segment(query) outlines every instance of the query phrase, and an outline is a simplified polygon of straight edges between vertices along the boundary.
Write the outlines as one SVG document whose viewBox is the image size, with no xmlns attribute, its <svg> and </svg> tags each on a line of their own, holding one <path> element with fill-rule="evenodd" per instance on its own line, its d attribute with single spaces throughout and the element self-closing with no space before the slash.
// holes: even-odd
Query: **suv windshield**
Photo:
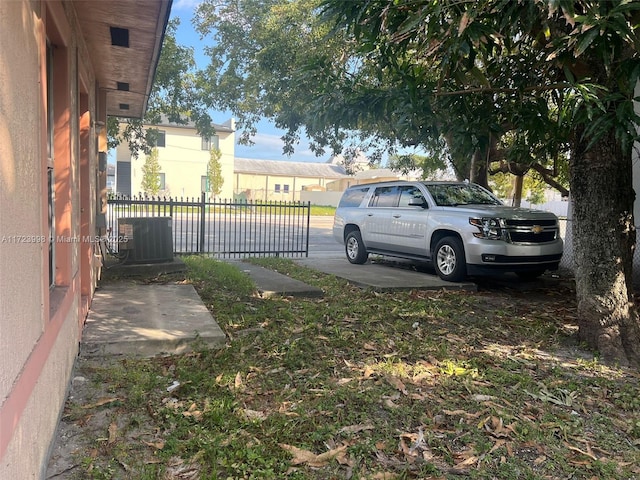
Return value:
<svg viewBox="0 0 640 480">
<path fill-rule="evenodd" d="M 502 205 L 501 201 L 495 197 L 489 192 L 474 184 L 424 184 L 438 206 L 453 206 L 474 204 L 495 205 Z"/>
</svg>

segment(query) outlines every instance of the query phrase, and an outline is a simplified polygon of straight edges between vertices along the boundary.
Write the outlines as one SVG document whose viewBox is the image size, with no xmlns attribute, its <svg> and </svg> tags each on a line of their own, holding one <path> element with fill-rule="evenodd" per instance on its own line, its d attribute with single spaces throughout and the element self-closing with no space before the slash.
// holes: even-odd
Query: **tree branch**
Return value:
<svg viewBox="0 0 640 480">
<path fill-rule="evenodd" d="M 545 182 L 552 187 L 559 191 L 563 197 L 569 197 L 569 191 L 563 186 L 559 183 L 550 175 L 550 171 L 539 164 L 534 164 L 530 167 L 540 174 Z"/>
<path fill-rule="evenodd" d="M 434 95 L 439 97 L 446 96 L 471 94 L 508 93 L 530 92 L 541 91 L 545 91 L 571 88 L 572 84 L 565 82 L 561 82 L 548 85 L 538 86 L 532 86 L 521 88 L 495 88 L 479 87 L 447 92 L 434 92 Z"/>
</svg>

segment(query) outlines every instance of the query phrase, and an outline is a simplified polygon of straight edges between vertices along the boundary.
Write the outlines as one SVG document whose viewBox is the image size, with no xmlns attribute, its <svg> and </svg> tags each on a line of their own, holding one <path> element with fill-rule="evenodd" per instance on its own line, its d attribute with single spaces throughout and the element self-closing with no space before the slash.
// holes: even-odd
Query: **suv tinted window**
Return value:
<svg viewBox="0 0 640 480">
<path fill-rule="evenodd" d="M 452 206 L 478 204 L 493 205 L 501 205 L 502 202 L 482 188 L 474 184 L 434 184 L 426 186 L 429 192 L 438 206 Z"/>
<path fill-rule="evenodd" d="M 339 206 L 340 208 L 345 207 L 357 207 L 359 206 L 369 190 L 369 187 L 365 187 L 361 188 L 355 188 L 346 190 L 343 195 L 340 201 Z"/>
<path fill-rule="evenodd" d="M 399 203 L 399 207 L 406 207 L 410 206 L 410 201 L 415 200 L 423 201 L 424 203 L 424 198 L 423 194 L 418 187 L 410 185 L 399 187 L 400 193 Z"/>
<path fill-rule="evenodd" d="M 398 188 L 395 186 L 385 186 L 383 187 L 377 187 L 369 203 L 370 207 L 397 207 Z"/>
</svg>

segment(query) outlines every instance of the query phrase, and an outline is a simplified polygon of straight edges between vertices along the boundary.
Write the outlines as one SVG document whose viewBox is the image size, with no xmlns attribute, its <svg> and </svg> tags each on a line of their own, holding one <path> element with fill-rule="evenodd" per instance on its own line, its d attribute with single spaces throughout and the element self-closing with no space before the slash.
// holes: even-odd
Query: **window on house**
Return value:
<svg viewBox="0 0 640 480">
<path fill-rule="evenodd" d="M 162 173 L 159 173 L 160 186 L 160 190 L 163 191 L 166 189 L 165 177 L 165 173 L 161 172 Z"/>
<path fill-rule="evenodd" d="M 289 185 L 287 184 L 285 184 L 283 188 L 285 194 L 288 193 L 289 193 Z"/>
<path fill-rule="evenodd" d="M 215 135 L 211 137 L 202 137 L 201 145 L 201 149 L 204 151 L 209 151 L 214 148 L 219 149 L 219 137 Z"/>
<path fill-rule="evenodd" d="M 55 245 L 56 233 L 55 210 L 55 186 L 53 149 L 54 127 L 53 92 L 53 49 L 47 41 L 46 54 L 46 92 L 47 98 L 46 102 L 47 146 L 47 174 L 48 196 L 48 233 L 49 237 L 48 244 L 48 269 L 49 287 L 55 287 Z"/>
<path fill-rule="evenodd" d="M 166 145 L 166 131 L 162 130 L 158 130 L 156 140 L 156 147 L 165 147 Z"/>
<path fill-rule="evenodd" d="M 278 193 L 281 191 L 281 185 L 279 184 L 275 184 L 275 192 Z"/>
<path fill-rule="evenodd" d="M 206 175 L 202 175 L 204 176 L 201 176 L 201 192 L 208 192 L 210 191 L 209 180 L 207 176 Z"/>
</svg>

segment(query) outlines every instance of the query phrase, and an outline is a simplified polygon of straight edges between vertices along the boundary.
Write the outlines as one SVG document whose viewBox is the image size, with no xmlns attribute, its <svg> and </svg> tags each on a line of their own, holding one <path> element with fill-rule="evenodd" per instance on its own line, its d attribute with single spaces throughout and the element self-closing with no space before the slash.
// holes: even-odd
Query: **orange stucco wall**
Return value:
<svg viewBox="0 0 640 480">
<path fill-rule="evenodd" d="M 93 245 L 74 240 L 55 243 L 55 288 L 49 289 L 47 201 L 46 44 L 47 38 L 55 45 L 54 52 L 54 162 L 57 235 L 75 239 L 84 234 L 94 235 L 98 185 L 97 160 L 94 123 L 97 91 L 91 61 L 85 47 L 71 2 L 17 0 L 0 2 L 0 478 L 37 478 L 41 477 L 64 400 L 79 342 L 82 326 L 94 288 Z"/>
</svg>

